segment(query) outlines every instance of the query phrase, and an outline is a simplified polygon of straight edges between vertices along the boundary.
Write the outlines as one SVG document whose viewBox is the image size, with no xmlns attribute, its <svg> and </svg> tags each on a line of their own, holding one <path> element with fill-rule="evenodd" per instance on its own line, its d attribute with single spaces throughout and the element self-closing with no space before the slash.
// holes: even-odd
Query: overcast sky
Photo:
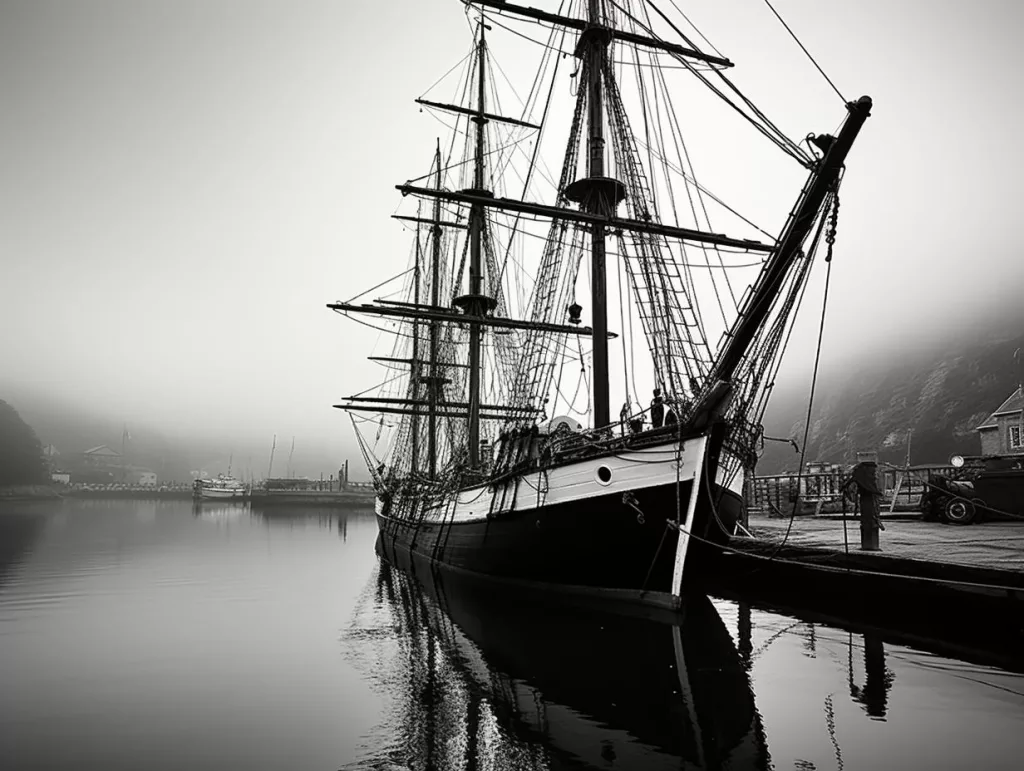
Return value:
<svg viewBox="0 0 1024 771">
<path fill-rule="evenodd" d="M 405 268 L 410 237 L 389 217 L 401 200 L 393 185 L 423 172 L 440 126 L 412 102 L 469 50 L 469 27 L 459 0 L 290 0 L 279 2 L 204 0 L 0 0 L 0 380 L 68 394 L 100 410 L 177 429 L 261 441 L 276 433 L 340 457 L 350 454 L 351 428 L 330 404 L 369 385 L 377 373 L 362 361 L 377 336 L 324 308 Z M 863 0 L 854 3 L 776 0 L 777 7 L 848 99 L 870 93 L 877 106 L 850 158 L 844 188 L 826 338 L 833 350 L 878 352 L 892 340 L 913 342 L 1019 302 L 1023 277 L 1018 242 L 1021 106 L 1024 53 L 1019 43 L 1024 4 L 1009 1 Z M 791 137 L 832 130 L 844 114 L 843 106 L 760 0 L 699 0 L 682 4 L 692 20 L 737 66 L 731 75 Z M 809 361 L 823 273 L 818 271 L 793 362 Z M 555 10 L 555 0 L 533 0 L 527 4 Z M 784 213 L 798 193 L 798 184 L 780 205 Z M 754 168 L 747 183 L 755 189 L 763 182 Z"/>
</svg>

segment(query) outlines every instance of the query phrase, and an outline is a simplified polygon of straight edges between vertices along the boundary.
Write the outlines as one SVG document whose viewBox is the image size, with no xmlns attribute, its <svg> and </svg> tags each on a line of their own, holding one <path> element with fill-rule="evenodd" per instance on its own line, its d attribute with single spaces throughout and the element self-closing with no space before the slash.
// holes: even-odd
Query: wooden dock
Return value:
<svg viewBox="0 0 1024 771">
<path fill-rule="evenodd" d="M 750 537 L 736 537 L 708 574 L 704 589 L 710 593 L 800 609 L 944 641 L 974 644 L 980 639 L 1024 660 L 1024 523 L 996 521 L 964 528 L 908 518 L 884 517 L 879 552 L 860 551 L 859 520 L 845 519 L 837 516 L 809 516 L 786 518 L 750 517 Z"/>
<path fill-rule="evenodd" d="M 883 514 L 882 521 L 885 530 L 880 534 L 881 556 L 935 563 L 947 563 L 978 568 L 1024 573 L 1024 523 L 1010 522 L 992 522 L 966 527 L 924 521 L 920 519 L 890 518 Z M 851 515 L 845 523 L 840 516 L 794 517 L 791 529 L 787 518 L 750 517 L 750 530 L 756 541 L 770 549 L 785 541 L 788 547 L 821 550 L 845 555 L 847 550 L 866 556 L 860 549 L 859 521 Z M 736 542 L 743 548 L 751 548 L 744 538 Z"/>
</svg>

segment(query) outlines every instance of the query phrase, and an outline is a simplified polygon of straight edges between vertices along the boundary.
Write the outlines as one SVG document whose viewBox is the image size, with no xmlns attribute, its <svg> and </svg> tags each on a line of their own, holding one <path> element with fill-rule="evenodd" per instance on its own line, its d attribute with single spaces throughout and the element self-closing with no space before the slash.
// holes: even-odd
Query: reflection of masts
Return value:
<svg viewBox="0 0 1024 771">
<path fill-rule="evenodd" d="M 749 674 L 752 664 L 752 621 L 751 606 L 745 602 L 737 602 L 737 635 L 738 641 L 737 648 L 742 667 L 747 672 L 748 684 L 753 693 L 753 688 L 749 680 Z M 766 734 L 760 712 L 755 709 L 753 718 L 752 735 L 754 746 L 753 751 L 757 761 L 753 766 L 757 768 L 768 768 L 772 767 Z"/>
</svg>

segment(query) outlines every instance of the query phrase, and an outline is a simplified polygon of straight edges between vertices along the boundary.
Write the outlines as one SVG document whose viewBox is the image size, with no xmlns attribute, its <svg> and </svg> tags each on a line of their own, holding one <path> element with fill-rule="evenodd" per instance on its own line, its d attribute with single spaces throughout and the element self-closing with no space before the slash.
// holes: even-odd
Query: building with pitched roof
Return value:
<svg viewBox="0 0 1024 771">
<path fill-rule="evenodd" d="M 1024 387 L 1019 386 L 1001 406 L 976 428 L 980 437 L 983 455 L 1024 454 Z"/>
<path fill-rule="evenodd" d="M 85 450 L 81 455 L 81 459 L 84 465 L 91 467 L 100 467 L 104 468 L 115 467 L 121 467 L 123 463 L 122 454 L 106 445 L 102 445 Z"/>
</svg>

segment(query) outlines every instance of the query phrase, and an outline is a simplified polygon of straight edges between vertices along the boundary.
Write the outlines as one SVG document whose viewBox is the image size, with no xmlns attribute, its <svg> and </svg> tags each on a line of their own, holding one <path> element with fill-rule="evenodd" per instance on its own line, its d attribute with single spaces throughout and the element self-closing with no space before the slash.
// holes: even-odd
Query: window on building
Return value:
<svg viewBox="0 0 1024 771">
<path fill-rule="evenodd" d="M 1008 444 L 1009 448 L 1013 449 L 1022 448 L 1022 438 L 1021 425 L 1012 425 L 1008 427 Z"/>
</svg>

